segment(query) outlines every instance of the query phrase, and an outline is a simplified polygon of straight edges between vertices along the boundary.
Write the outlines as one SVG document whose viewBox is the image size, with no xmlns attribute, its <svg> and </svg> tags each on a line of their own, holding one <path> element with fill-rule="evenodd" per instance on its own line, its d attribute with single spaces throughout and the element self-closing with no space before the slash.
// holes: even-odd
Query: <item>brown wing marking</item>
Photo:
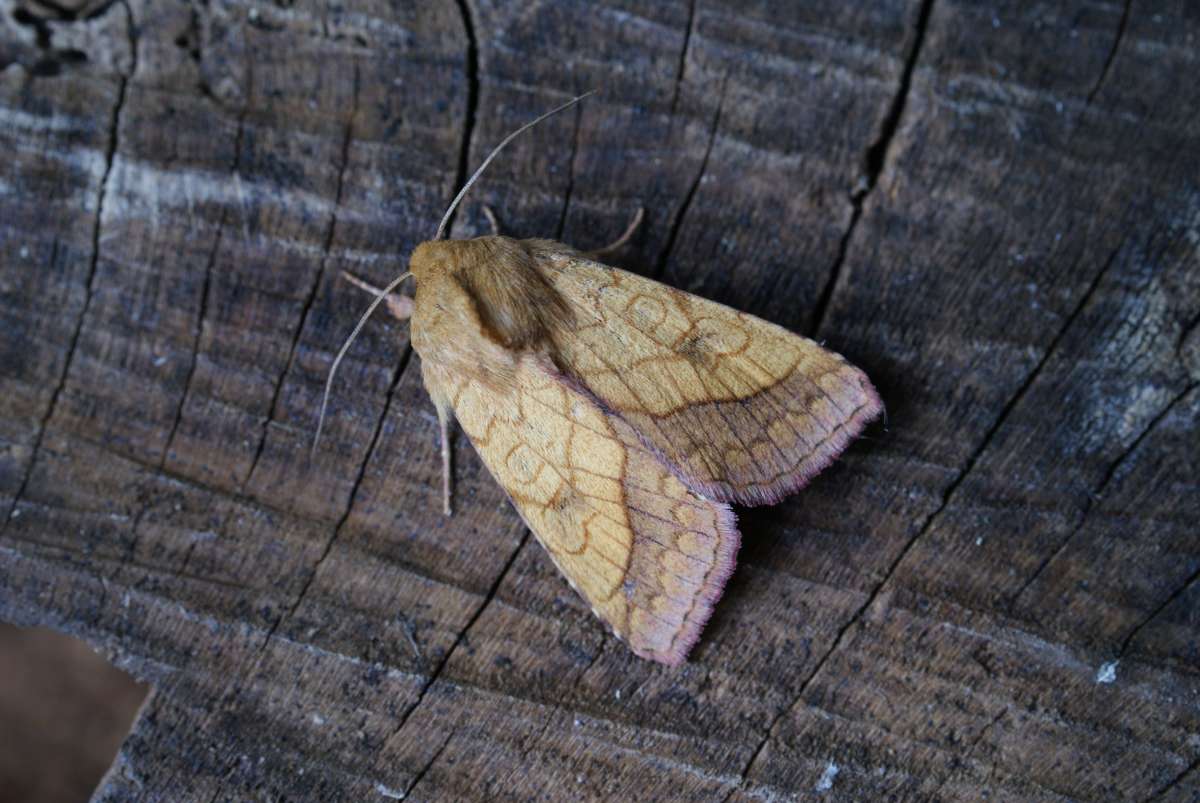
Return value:
<svg viewBox="0 0 1200 803">
<path fill-rule="evenodd" d="M 556 338 L 556 360 L 608 409 L 628 423 L 648 447 L 661 456 L 687 486 L 709 498 L 746 504 L 772 503 L 803 485 L 835 458 L 883 408 L 866 375 L 839 356 L 778 326 L 641 277 L 562 253 L 541 258 L 537 265 L 577 311 L 575 327 Z"/>
</svg>

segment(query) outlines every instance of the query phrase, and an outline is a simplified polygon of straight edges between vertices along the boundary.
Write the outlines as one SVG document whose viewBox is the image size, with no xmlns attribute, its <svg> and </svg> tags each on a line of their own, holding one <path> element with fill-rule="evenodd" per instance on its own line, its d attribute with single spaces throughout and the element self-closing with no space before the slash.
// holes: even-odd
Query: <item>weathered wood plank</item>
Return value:
<svg viewBox="0 0 1200 803">
<path fill-rule="evenodd" d="M 0 494 L 11 513 L 0 536 L 0 615 L 23 624 L 47 624 L 85 637 L 157 689 L 98 796 L 102 799 L 606 798 L 751 800 L 828 791 L 848 799 L 1187 799 L 1197 780 L 1200 541 L 1195 531 L 1200 390 L 1200 128 L 1194 71 L 1200 24 L 1184 3 L 1057 5 L 916 0 L 858 7 L 839 3 L 418 4 L 411 8 L 240 3 L 165 7 L 128 0 L 45 23 L 5 7 L 1 117 L 14 159 L 0 182 L 3 349 Z M 564 584 L 465 443 L 456 444 L 457 515 L 439 515 L 436 427 L 401 325 L 375 320 L 349 354 L 319 457 L 306 456 L 325 371 L 366 298 L 336 277 L 348 269 L 378 283 L 399 272 L 411 246 L 430 235 L 457 183 L 505 133 L 560 99 L 597 86 L 603 94 L 513 143 L 457 217 L 458 236 L 482 230 L 486 203 L 515 235 L 560 236 L 585 248 L 608 242 L 641 206 L 647 221 L 617 262 L 821 338 L 869 370 L 888 404 L 890 418 L 803 493 L 774 508 L 744 511 L 741 564 L 690 663 L 673 671 L 632 658 Z"/>
</svg>

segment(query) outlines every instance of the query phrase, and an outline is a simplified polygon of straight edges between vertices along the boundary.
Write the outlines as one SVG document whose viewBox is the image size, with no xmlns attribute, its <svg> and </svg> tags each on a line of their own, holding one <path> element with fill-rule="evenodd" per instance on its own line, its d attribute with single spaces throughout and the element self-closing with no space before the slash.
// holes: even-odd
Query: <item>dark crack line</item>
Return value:
<svg viewBox="0 0 1200 803">
<path fill-rule="evenodd" d="M 705 175 L 718 130 L 725 96 L 727 75 L 722 81 L 716 109 L 711 123 L 707 145 L 697 173 L 672 221 L 662 250 L 656 262 L 652 277 L 661 278 L 664 274 L 669 260 L 673 252 L 684 221 Z"/>
<path fill-rule="evenodd" d="M 272 624 L 267 632 L 253 661 L 254 667 L 260 666 L 267 649 L 279 628 L 294 615 L 304 600 L 322 565 L 329 555 L 353 509 L 371 458 L 376 449 L 397 389 L 401 383 L 412 354 L 412 349 L 409 345 L 405 350 L 391 384 L 380 416 L 377 421 L 363 459 L 357 470 L 345 510 L 338 520 L 330 536 L 293 602 Z M 232 684 L 221 705 L 214 706 L 214 713 L 222 709 L 231 709 L 236 707 L 242 692 L 249 684 Z"/>
<path fill-rule="evenodd" d="M 932 799 L 937 799 L 943 788 L 957 775 L 960 768 L 965 768 L 967 763 L 988 732 L 1009 714 L 1011 709 L 1006 705 L 988 724 L 983 727 L 961 757 L 962 764 L 948 772 L 932 795 Z M 992 768 L 994 772 L 994 763 Z"/>
<path fill-rule="evenodd" d="M 688 14 L 675 79 L 670 108 L 670 120 L 674 121 L 685 72 L 687 59 L 689 52 L 695 19 L 696 0 L 690 0 L 688 7 Z"/>
<path fill-rule="evenodd" d="M 226 583 L 218 578 L 210 579 L 187 574 L 187 571 L 189 563 L 195 550 L 199 543 L 199 540 L 192 540 L 185 551 L 184 556 L 177 571 L 168 573 L 183 578 L 199 579 L 206 582 L 212 582 L 218 584 L 231 585 Z M 130 565 L 136 565 L 131 560 Z"/>
<path fill-rule="evenodd" d="M 327 559 L 351 515 L 365 476 L 367 468 L 380 440 L 396 391 L 400 384 L 411 359 L 412 351 L 411 346 L 406 348 L 387 394 L 383 409 L 377 421 L 363 458 L 356 472 L 346 507 L 294 601 L 284 613 L 279 616 L 266 635 L 260 655 L 266 648 L 272 638 L 282 624 L 293 616 L 303 602 L 323 563 Z"/>
<path fill-rule="evenodd" d="M 439 678 L 455 652 L 476 622 L 494 599 L 499 589 L 531 535 L 531 531 L 526 528 L 517 546 L 511 554 L 481 603 L 475 610 L 466 624 L 458 634 L 450 647 L 444 654 L 420 690 L 416 700 L 401 718 L 397 726 L 384 742 L 384 748 L 401 733 L 412 715 L 420 706 L 429 690 Z"/>
<path fill-rule="evenodd" d="M 304 599 L 321 566 L 330 553 L 352 511 L 368 465 L 379 440 L 396 390 L 401 382 L 412 356 L 412 348 L 410 343 L 406 348 L 362 462 L 357 472 L 346 508 L 292 605 L 272 625 L 263 641 L 256 662 L 260 662 L 272 638 L 285 621 L 292 617 Z M 468 40 L 467 67 L 468 89 L 467 115 L 460 150 L 456 187 L 450 189 L 452 193 L 465 181 L 468 155 L 474 127 L 475 111 L 478 100 L 478 87 L 476 41 L 467 0 L 457 0 Z M 458 637 L 430 679 L 423 687 L 417 701 L 401 723 L 401 728 L 441 670 L 453 649 L 461 641 L 464 631 Z M 356 68 L 355 99 L 358 94 L 358 73 Z"/>
<path fill-rule="evenodd" d="M 1117 658 L 1122 658 L 1127 654 L 1138 634 L 1164 611 L 1170 607 L 1200 580 L 1200 570 L 1197 570 L 1170 595 L 1144 618 L 1140 623 L 1133 628 L 1123 641 Z M 1200 387 L 1200 383 L 1193 383 L 1184 393 L 1180 395 L 1154 423 L 1157 424 L 1176 403 Z"/>
<path fill-rule="evenodd" d="M 520 757 L 508 771 L 501 782 L 503 784 L 516 773 L 521 771 L 530 765 L 530 754 L 535 748 L 539 747 L 552 727 L 558 724 L 554 716 L 547 716 L 545 723 L 536 735 L 532 735 L 522 746 Z M 556 706 L 555 710 L 562 710 Z"/>
<path fill-rule="evenodd" d="M 206 261 L 204 276 L 202 281 L 197 322 L 190 353 L 190 362 L 177 408 L 159 462 L 159 469 L 164 468 L 171 453 L 171 448 L 182 420 L 184 409 L 191 390 L 191 386 L 198 363 L 204 324 L 207 313 L 213 273 L 229 217 L 229 206 L 223 206 L 219 219 L 212 249 Z M 233 156 L 230 173 L 237 182 L 243 144 L 245 122 L 249 109 L 247 102 L 238 113 Z M 247 98 L 252 96 L 253 74 L 247 62 Z"/>
<path fill-rule="evenodd" d="M 127 97 L 128 84 L 137 65 L 137 42 L 131 10 L 123 3 L 127 14 L 127 30 L 131 47 L 131 76 L 120 75 L 118 79 L 117 96 L 110 116 L 105 154 L 105 165 L 98 189 L 97 207 L 92 234 L 92 252 L 84 285 L 85 298 L 67 346 L 63 367 L 52 392 L 32 445 L 29 461 L 4 517 L 3 525 L 0 529 L 0 538 L 4 535 L 26 490 L 42 448 L 44 437 L 66 384 L 82 332 L 94 295 L 94 283 L 99 263 L 102 222 L 109 181 L 119 144 L 120 117 Z"/>
<path fill-rule="evenodd" d="M 107 0 L 95 7 L 89 8 L 89 4 L 85 3 L 79 8 L 72 8 L 54 0 L 33 0 L 41 9 L 54 15 L 56 21 L 64 22 L 89 21 L 97 19 L 107 13 L 112 6 L 119 4 L 128 8 L 123 0 Z"/>
<path fill-rule="evenodd" d="M 182 420 L 183 414 L 199 360 L 199 355 L 204 324 L 207 313 L 212 276 L 223 239 L 224 231 L 229 215 L 229 207 L 225 206 L 219 217 L 212 247 L 206 260 L 200 292 L 200 301 L 195 329 L 190 350 L 190 361 L 181 393 L 158 465 L 159 470 L 165 466 L 171 452 L 171 448 Z M 239 115 L 235 137 L 235 150 L 231 172 L 235 177 L 239 166 L 242 145 L 244 125 L 247 110 L 243 109 Z"/>
<path fill-rule="evenodd" d="M 835 288 L 839 282 L 847 254 L 850 240 L 856 229 L 862 213 L 862 196 L 852 200 L 852 208 L 849 222 L 840 240 L 837 251 L 826 281 L 813 312 L 812 322 L 807 333 L 810 338 L 817 338 L 818 332 L 825 319 Z"/>
<path fill-rule="evenodd" d="M 1125 34 L 1131 13 L 1132 0 L 1125 0 L 1121 17 L 1110 49 L 1102 66 L 1100 74 L 1086 96 L 1085 107 L 1090 106 L 1104 83 L 1116 56 Z"/>
<path fill-rule="evenodd" d="M 815 336 L 820 329 L 840 278 L 849 243 L 860 219 L 864 200 L 876 184 L 903 114 L 911 88 L 912 78 L 924 43 L 934 0 L 923 0 L 918 13 L 913 41 L 900 76 L 900 81 L 876 141 L 869 146 L 864 156 L 864 177 L 851 193 L 852 208 L 850 221 L 840 243 L 837 255 L 814 312 L 810 333 Z M 1016 401 L 1030 385 L 1028 381 L 1004 410 L 964 469 L 948 488 L 941 505 L 926 521 L 925 525 L 903 548 L 880 583 L 875 587 L 865 602 L 840 629 L 831 646 L 802 685 L 794 700 L 775 716 L 742 770 L 735 790 L 742 788 L 760 754 L 772 738 L 778 725 L 797 705 L 830 656 L 839 648 L 846 634 L 873 602 L 913 545 L 947 504 L 951 495 L 967 474 Z"/>
<path fill-rule="evenodd" d="M 1135 626 L 1124 640 L 1117 657 L 1122 658 L 1126 656 L 1136 637 L 1141 631 L 1163 612 L 1200 581 L 1200 570 L 1197 570 L 1174 592 L 1144 618 L 1142 622 Z"/>
<path fill-rule="evenodd" d="M 435 752 L 431 758 L 415 775 L 413 780 L 404 790 L 402 797 L 406 798 L 411 795 L 417 786 L 442 755 L 457 731 L 452 730 L 440 747 Z"/>
<path fill-rule="evenodd" d="M 557 226 L 555 240 L 563 241 L 566 220 L 574 189 L 575 173 L 575 163 L 578 152 L 581 126 L 582 110 L 581 106 L 576 106 L 575 110 L 572 144 L 568 166 L 568 176 L 562 208 Z"/>
<path fill-rule="evenodd" d="M 256 673 L 273 638 L 283 623 L 293 617 L 305 598 L 323 563 L 328 557 L 352 511 L 372 456 L 375 451 L 396 391 L 403 377 L 412 353 L 411 346 L 406 349 L 388 393 L 382 412 L 378 420 L 363 459 L 357 471 L 345 510 L 335 526 L 320 555 L 313 565 L 294 601 L 277 617 L 268 630 L 246 673 L 247 679 Z M 243 693 L 252 686 L 248 679 L 245 683 L 230 684 L 220 704 L 213 706 L 213 717 L 221 711 L 236 710 Z"/>
<path fill-rule="evenodd" d="M 584 668 L 578 672 L 571 686 L 571 693 L 574 694 L 578 689 L 580 684 L 586 675 L 597 662 L 604 656 L 608 642 L 608 631 L 601 629 L 601 640 L 594 654 Z"/>
<path fill-rule="evenodd" d="M 138 43 L 138 30 L 135 22 L 132 8 L 126 0 L 119 0 L 119 4 L 124 8 L 126 15 L 126 33 L 130 48 L 130 71 L 128 79 L 132 80 L 136 74 L 139 62 Z M 109 2 L 85 18 L 91 20 L 98 18 L 107 12 L 110 6 L 116 3 Z"/>
<path fill-rule="evenodd" d="M 1141 444 L 1170 413 L 1178 403 L 1199 386 L 1198 382 L 1187 386 L 1168 403 L 1153 418 L 1122 453 L 1112 462 L 1094 491 L 1088 496 L 1078 524 L 1067 536 L 1059 547 L 1041 563 L 1008 604 L 1010 610 L 1016 609 L 1021 597 L 1038 579 L 1051 564 L 1064 552 L 1075 537 L 1084 529 L 1097 502 L 1102 497 L 1121 466 L 1135 453 Z"/>
<path fill-rule="evenodd" d="M 639 723 L 628 717 L 615 716 L 620 713 L 593 707 L 575 705 L 570 707 L 561 699 L 547 696 L 515 694 L 511 689 L 471 682 L 465 679 L 455 681 L 455 686 L 510 703 L 520 703 L 554 711 L 586 716 L 599 722 L 621 727 L 645 727 L 645 723 Z M 123 584 L 113 584 L 118 588 L 129 589 L 145 598 L 154 600 L 163 607 L 178 608 L 179 600 L 154 592 Z M 356 665 L 375 667 L 385 669 L 396 669 L 396 665 L 361 659 L 334 651 L 321 651 Z M 651 726 L 648 732 L 675 739 L 686 739 L 696 734 Z M 507 573 L 523 547 L 528 535 L 528 530 L 503 571 Z M 239 628 L 246 623 L 239 621 L 217 620 L 223 625 L 230 624 Z M 687 766 L 702 772 L 703 766 L 682 762 Z M 98 585 L 101 581 L 98 575 L 92 574 L 92 578 Z M 161 568 L 162 574 L 174 574 L 170 569 Z M 497 590 L 505 578 L 501 577 L 494 586 Z M 9 549 L 16 557 L 23 557 L 22 553 Z M 489 594 L 489 604 L 495 595 Z M 468 632 L 473 622 L 462 632 Z M 0 547 L 0 555 L 4 552 L 4 548 Z M 137 653 L 131 653 L 141 658 Z"/>
<path fill-rule="evenodd" d="M 919 10 L 914 39 L 903 68 L 898 89 L 882 125 L 880 133 L 875 142 L 867 150 L 864 160 L 864 169 L 867 185 L 855 188 L 855 194 L 860 195 L 859 200 L 873 189 L 885 163 L 909 97 L 913 77 L 926 37 L 927 29 L 933 6 L 933 0 L 924 0 Z"/>
<path fill-rule="evenodd" d="M 150 505 L 144 505 L 141 509 L 136 512 L 131 522 L 130 533 L 130 542 L 123 558 L 121 564 L 134 564 L 134 560 L 140 540 L 140 528 L 144 520 L 149 513 L 150 509 Z"/>
<path fill-rule="evenodd" d="M 1064 337 L 1097 290 L 1121 250 L 1118 246 L 1093 279 L 1090 285 L 1051 341 L 1042 357 L 1016 392 L 1005 405 L 979 445 L 968 458 L 963 468 L 944 492 L 940 505 L 927 518 L 920 529 L 905 545 L 890 565 L 883 578 L 873 589 L 866 600 L 840 629 L 829 650 L 821 657 L 813 671 L 803 683 L 794 700 L 775 717 L 742 773 L 744 781 L 762 750 L 772 737 L 779 723 L 800 703 L 811 684 L 831 656 L 839 650 L 849 631 L 876 600 L 916 543 L 929 532 L 948 506 L 955 493 L 983 455 L 1000 429 L 1040 375 Z"/>
<path fill-rule="evenodd" d="M 1161 789 L 1147 797 L 1143 803 L 1150 803 L 1163 799 L 1165 795 L 1173 789 L 1184 780 L 1192 773 L 1200 769 L 1200 757 L 1191 762 L 1187 767 Z"/>
<path fill-rule="evenodd" d="M 552 711 L 587 716 L 601 722 L 616 726 L 644 726 L 646 723 L 639 723 L 626 718 L 612 716 L 613 712 L 591 709 L 587 707 L 568 707 L 559 699 L 547 699 L 540 697 L 514 694 L 511 690 L 463 681 L 455 681 L 456 686 L 486 695 L 496 700 L 527 704 Z M 676 731 L 651 728 L 647 732 L 677 738 L 689 738 L 688 734 Z M 701 774 L 705 774 L 712 768 L 681 761 L 680 765 Z M 363 662 L 375 666 L 388 666 L 371 662 Z M 730 790 L 730 795 L 738 790 L 736 786 Z M 339 654 L 342 659 L 349 657 Z M 895 735 L 888 730 L 888 735 Z M 168 604 L 176 604 L 168 600 Z"/>
<path fill-rule="evenodd" d="M 321 260 L 302 307 L 298 324 L 293 334 L 289 350 L 289 356 L 277 378 L 263 423 L 255 453 L 248 470 L 240 485 L 242 489 L 248 484 L 264 453 L 270 426 L 280 400 L 285 380 L 294 365 L 305 325 L 317 298 L 322 279 L 326 271 L 336 232 L 344 189 L 344 180 L 349 161 L 349 153 L 354 133 L 354 126 L 358 112 L 360 91 L 360 72 L 357 62 L 353 66 L 352 104 L 341 145 L 339 166 L 335 184 L 334 205 L 323 241 Z"/>
<path fill-rule="evenodd" d="M 467 41 L 465 64 L 467 87 L 466 111 L 456 170 L 454 186 L 449 189 L 452 197 L 465 183 L 469 175 L 469 161 L 476 120 L 479 98 L 478 46 L 474 22 L 469 0 L 455 0 L 462 20 Z M 460 210 L 455 210 L 447 225 L 446 231 L 452 231 L 454 222 Z"/>
<path fill-rule="evenodd" d="M 842 236 L 825 284 L 815 306 L 809 331 L 810 337 L 816 337 L 823 323 L 841 277 L 850 242 L 860 222 L 865 201 L 876 185 L 884 167 L 906 106 L 911 89 L 912 79 L 924 43 L 934 0 L 923 0 L 918 13 L 913 41 L 902 69 L 899 85 L 875 141 L 867 148 L 862 161 L 862 173 L 848 196 L 852 206 L 849 222 Z"/>
<path fill-rule="evenodd" d="M 1200 312 L 1197 313 L 1185 326 L 1181 328 L 1181 333 L 1176 344 L 1175 349 L 1177 353 L 1182 352 L 1185 344 L 1197 329 L 1200 325 Z"/>
<path fill-rule="evenodd" d="M 484 694 L 499 700 L 519 702 L 553 710 L 585 715 L 596 719 L 601 722 L 625 726 L 635 726 L 640 724 L 624 718 L 614 717 L 608 712 L 575 707 L 569 708 L 561 705 L 561 701 L 513 694 L 510 690 L 460 681 L 456 681 L 457 686 Z M 680 738 L 687 738 L 687 734 L 653 728 L 649 732 Z M 698 772 L 704 772 L 707 768 L 684 762 L 683 766 L 693 768 Z M 158 597 L 171 606 L 177 603 L 164 597 Z M 739 789 L 736 786 L 730 790 L 730 796 Z M 152 597 L 156 595 L 148 592 L 141 592 Z M 347 659 L 348 656 L 338 655 Z M 371 664 L 381 666 L 387 666 L 380 664 Z"/>
</svg>

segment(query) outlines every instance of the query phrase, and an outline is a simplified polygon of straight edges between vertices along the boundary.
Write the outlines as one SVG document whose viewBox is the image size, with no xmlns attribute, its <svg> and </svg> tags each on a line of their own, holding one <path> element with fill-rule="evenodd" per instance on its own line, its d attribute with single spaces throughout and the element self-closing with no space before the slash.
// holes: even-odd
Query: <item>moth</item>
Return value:
<svg viewBox="0 0 1200 803">
<path fill-rule="evenodd" d="M 385 300 L 393 316 L 410 320 L 411 340 L 440 423 L 444 507 L 450 513 L 449 419 L 457 420 L 483 461 L 563 575 L 595 612 L 637 656 L 674 666 L 682 663 L 696 642 L 733 570 L 740 539 L 731 505 L 772 505 L 824 469 L 883 407 L 865 373 L 814 342 L 761 319 L 596 261 L 606 249 L 588 254 L 550 239 L 514 239 L 497 234 L 465 240 L 444 240 L 448 220 L 468 190 L 500 150 L 522 132 L 583 99 L 584 94 L 514 131 L 494 149 L 453 200 L 434 237 L 412 252 L 408 272 L 380 290 L 355 280 L 376 296 L 335 359 L 329 374 L 317 432 L 318 439 L 336 367 L 372 312 Z M 416 283 L 414 296 L 390 295 L 410 275 Z"/>
</svg>

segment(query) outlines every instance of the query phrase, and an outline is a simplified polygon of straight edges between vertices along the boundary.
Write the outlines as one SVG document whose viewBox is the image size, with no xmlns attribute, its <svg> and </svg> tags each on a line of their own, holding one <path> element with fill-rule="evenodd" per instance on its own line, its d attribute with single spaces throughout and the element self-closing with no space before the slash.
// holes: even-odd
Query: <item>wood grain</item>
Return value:
<svg viewBox="0 0 1200 803">
<path fill-rule="evenodd" d="M 1193 800 L 1200 794 L 1200 538 L 1197 520 L 1200 401 L 1200 87 L 1195 80 L 1200 21 L 1188 2 L 1029 4 L 930 0 L 867 4 L 694 2 L 341 4 L 7 3 L 0 10 L 0 312 L 0 618 L 79 635 L 156 689 L 97 796 L 101 800 L 348 799 L 576 799 L 755 800 L 827 794 L 836 799 Z M 321 456 L 306 460 L 323 374 L 362 305 L 360 291 L 335 279 L 343 268 L 377 284 L 398 273 L 415 243 L 429 236 L 458 182 L 504 134 L 561 99 L 596 86 L 602 94 L 514 143 L 457 218 L 456 235 L 485 231 L 484 202 L 514 236 L 555 236 L 586 250 L 613 240 L 640 205 L 648 218 L 618 264 L 823 340 L 875 380 L 890 416 L 798 497 L 741 515 L 741 563 L 689 663 L 675 671 L 639 660 L 616 643 L 565 584 L 460 437 L 456 517 L 440 516 L 436 429 L 402 325 L 375 320 L 345 361 Z"/>
</svg>

